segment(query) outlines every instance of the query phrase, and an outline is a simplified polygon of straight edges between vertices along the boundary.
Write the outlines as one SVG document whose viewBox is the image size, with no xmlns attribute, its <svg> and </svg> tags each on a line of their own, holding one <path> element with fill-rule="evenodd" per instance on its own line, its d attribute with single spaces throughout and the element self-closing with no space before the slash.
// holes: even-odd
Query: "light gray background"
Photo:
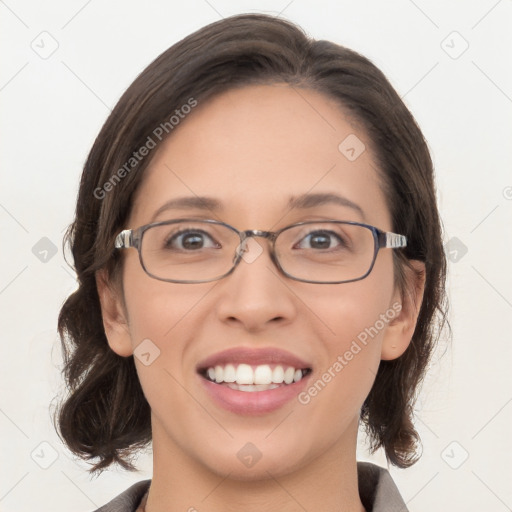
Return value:
<svg viewBox="0 0 512 512">
<path fill-rule="evenodd" d="M 303 26 L 313 37 L 333 40 L 367 55 L 383 70 L 418 120 L 431 148 L 436 167 L 439 199 L 449 258 L 450 319 L 453 329 L 453 346 L 438 350 L 418 403 L 417 425 L 425 451 L 419 463 L 406 471 L 391 468 L 391 472 L 412 512 L 442 510 L 499 512 L 512 509 L 511 450 L 512 388 L 511 384 L 512 256 L 512 174 L 511 170 L 512 110 L 512 1 L 441 1 L 260 1 L 197 0 L 175 4 L 163 1 L 133 2 L 82 0 L 45 2 L 0 0 L 1 31 L 0 97 L 2 108 L 0 219 L 2 228 L 0 294 L 2 345 L 0 422 L 1 438 L 0 510 L 5 511 L 90 511 L 105 503 L 134 482 L 151 476 L 151 457 L 141 455 L 139 474 L 113 470 L 91 480 L 85 463 L 75 461 L 60 442 L 49 419 L 49 404 L 62 389 L 60 345 L 56 335 L 56 318 L 62 302 L 75 287 L 74 275 L 64 262 L 61 246 L 64 230 L 72 218 L 80 172 L 89 149 L 107 115 L 127 86 L 148 63 L 173 43 L 206 24 L 235 13 L 256 11 L 279 14 Z M 382 452 L 370 457 L 361 441 L 358 458 L 386 465 Z"/>
</svg>

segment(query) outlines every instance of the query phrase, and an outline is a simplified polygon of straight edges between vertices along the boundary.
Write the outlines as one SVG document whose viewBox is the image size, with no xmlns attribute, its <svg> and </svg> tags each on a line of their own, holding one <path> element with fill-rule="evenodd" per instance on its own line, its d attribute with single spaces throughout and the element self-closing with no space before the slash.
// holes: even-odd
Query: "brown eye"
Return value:
<svg viewBox="0 0 512 512">
<path fill-rule="evenodd" d="M 331 249 L 337 246 L 347 246 L 346 241 L 337 234 L 331 231 L 323 230 L 318 230 L 310 233 L 303 238 L 298 244 L 298 248 L 305 249 Z"/>
<path fill-rule="evenodd" d="M 216 248 L 220 247 L 206 232 L 199 230 L 182 230 L 174 234 L 165 240 L 164 247 L 167 249 L 190 250 L 197 250 L 205 248 Z"/>
</svg>

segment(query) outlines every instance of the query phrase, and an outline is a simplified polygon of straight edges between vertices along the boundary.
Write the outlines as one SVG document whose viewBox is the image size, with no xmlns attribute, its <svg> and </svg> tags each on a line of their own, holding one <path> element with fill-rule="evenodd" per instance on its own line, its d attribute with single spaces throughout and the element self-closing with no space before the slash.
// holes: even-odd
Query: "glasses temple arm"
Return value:
<svg viewBox="0 0 512 512">
<path fill-rule="evenodd" d="M 379 232 L 379 246 L 383 248 L 402 248 L 407 246 L 407 239 L 405 236 L 390 232 Z"/>
<path fill-rule="evenodd" d="M 114 245 L 116 249 L 121 248 L 128 248 L 133 247 L 133 240 L 132 231 L 131 229 L 127 229 L 122 231 L 116 236 Z"/>
</svg>

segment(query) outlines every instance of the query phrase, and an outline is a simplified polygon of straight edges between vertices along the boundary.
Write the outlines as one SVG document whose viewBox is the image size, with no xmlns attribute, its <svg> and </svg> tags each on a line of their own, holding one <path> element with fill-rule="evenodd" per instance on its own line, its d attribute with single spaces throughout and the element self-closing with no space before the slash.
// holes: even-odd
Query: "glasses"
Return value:
<svg viewBox="0 0 512 512">
<path fill-rule="evenodd" d="M 219 280 L 231 274 L 242 259 L 251 264 L 263 250 L 255 241 L 248 245 L 254 236 L 269 239 L 271 260 L 285 276 L 298 281 L 320 284 L 337 284 L 361 280 L 368 276 L 374 265 L 379 249 L 386 248 L 396 249 L 406 247 L 407 241 L 405 236 L 381 230 L 373 226 L 356 222 L 331 220 L 301 222 L 283 228 L 275 232 L 256 230 L 239 231 L 226 223 L 214 220 L 180 219 L 148 224 L 133 230 L 129 229 L 121 231 L 115 239 L 115 249 L 134 248 L 138 250 L 140 262 L 145 272 L 155 279 L 177 283 L 201 283 Z"/>
</svg>

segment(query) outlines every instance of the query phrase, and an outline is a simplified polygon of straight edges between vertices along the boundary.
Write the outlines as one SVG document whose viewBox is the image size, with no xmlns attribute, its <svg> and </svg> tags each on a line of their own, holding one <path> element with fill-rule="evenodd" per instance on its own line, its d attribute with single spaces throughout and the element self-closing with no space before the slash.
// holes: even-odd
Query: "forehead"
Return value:
<svg viewBox="0 0 512 512">
<path fill-rule="evenodd" d="M 147 170 L 135 198 L 131 219 L 134 224 L 146 223 L 163 204 L 174 198 L 196 196 L 208 196 L 220 201 L 224 221 L 233 221 L 233 216 L 260 222 L 274 222 L 279 211 L 289 210 L 290 200 L 308 193 L 335 193 L 360 206 L 368 216 L 365 220 L 385 227 L 389 220 L 376 163 L 372 154 L 367 136 L 334 100 L 316 91 L 298 88 L 283 84 L 250 86 L 228 91 L 198 105 L 174 130 L 161 146 Z M 339 204 L 336 211 L 332 203 L 330 212 L 340 214 L 351 211 Z"/>
</svg>

